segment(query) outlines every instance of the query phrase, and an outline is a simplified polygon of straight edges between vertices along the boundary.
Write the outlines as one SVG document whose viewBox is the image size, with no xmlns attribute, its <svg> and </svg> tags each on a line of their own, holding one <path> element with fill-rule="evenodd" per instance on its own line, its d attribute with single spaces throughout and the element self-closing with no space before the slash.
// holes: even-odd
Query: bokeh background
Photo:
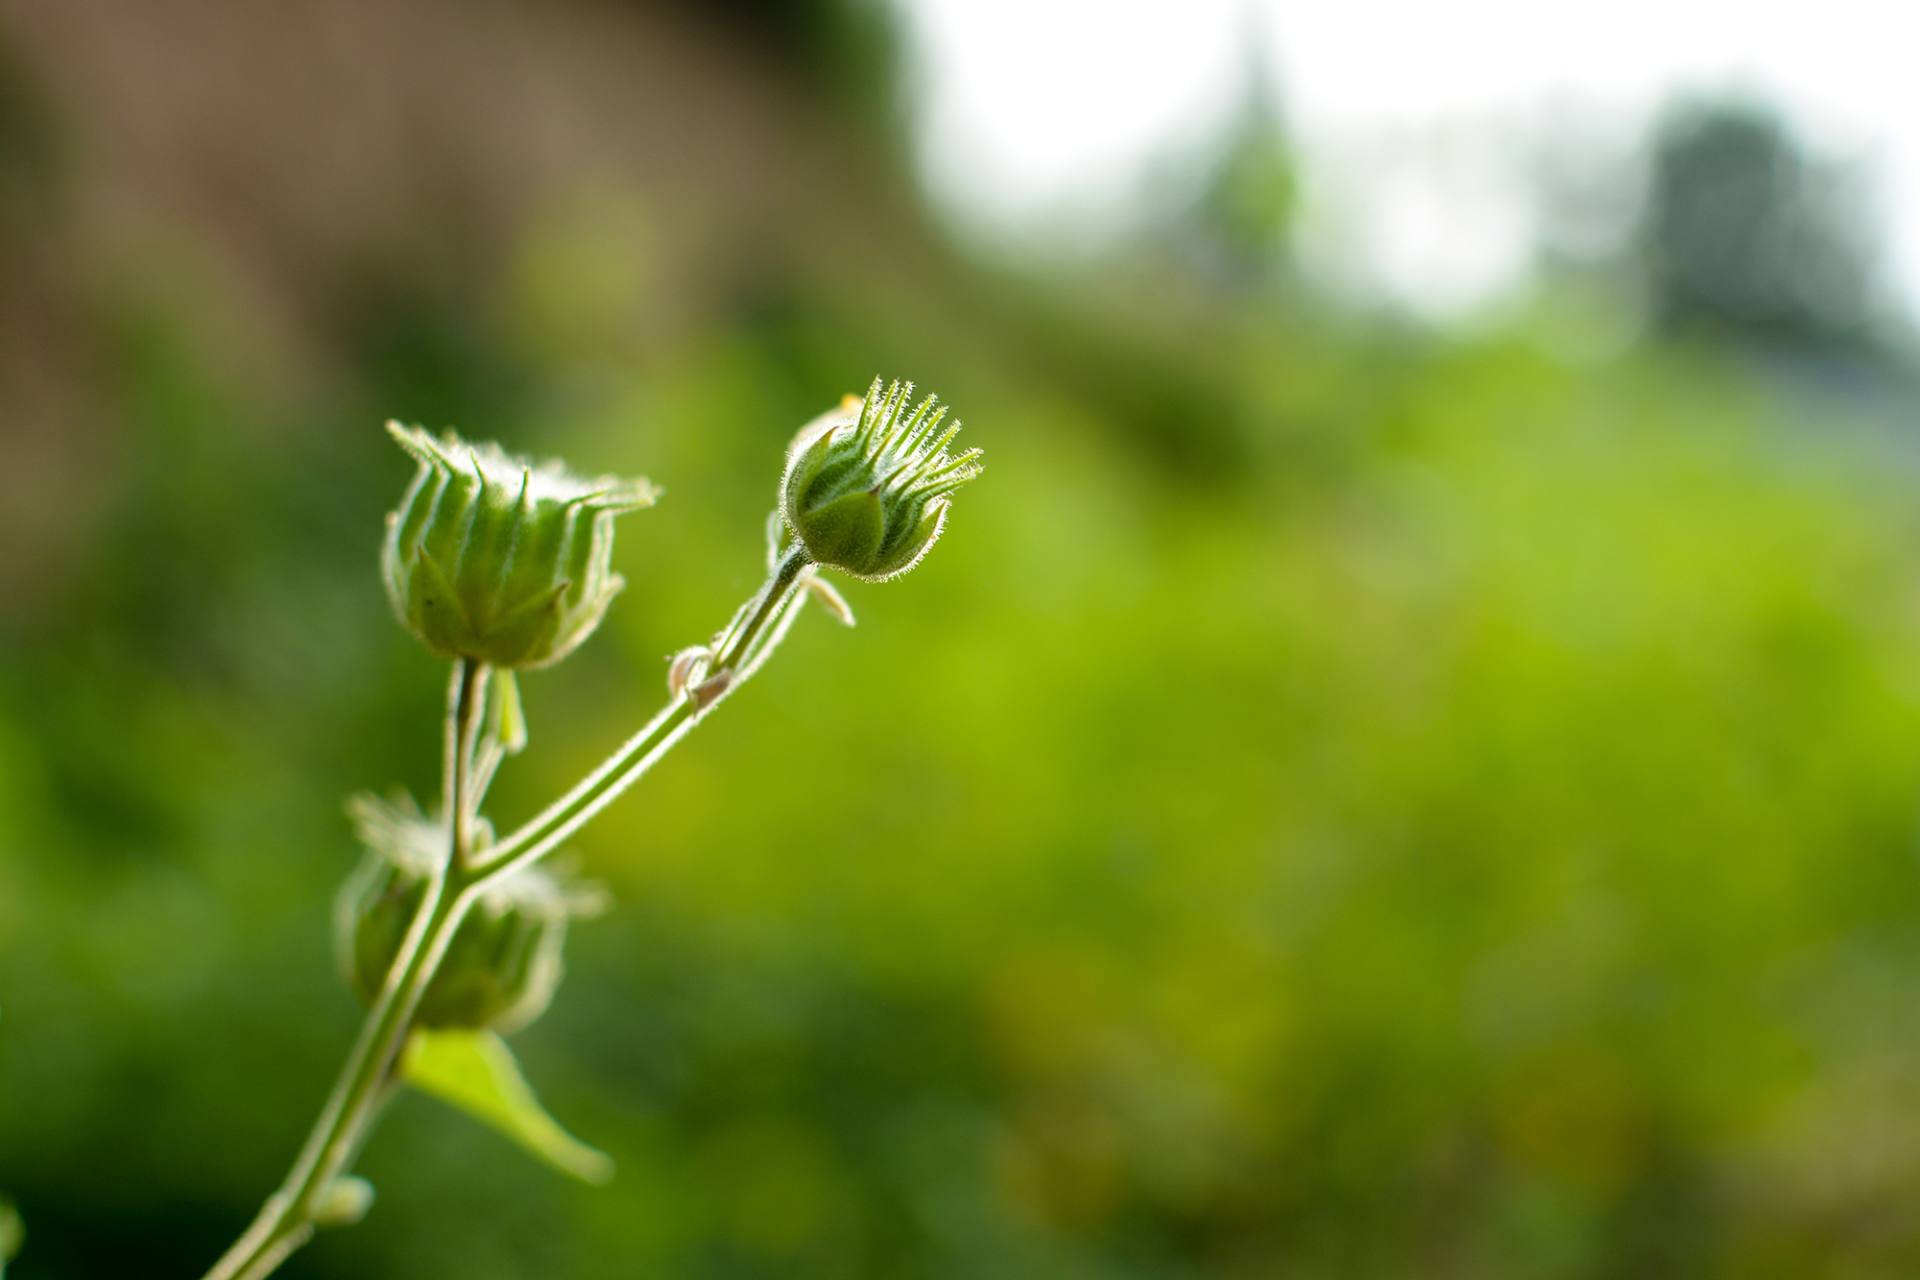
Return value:
<svg viewBox="0 0 1920 1280">
<path fill-rule="evenodd" d="M 392 415 L 663 482 L 666 501 L 623 522 L 617 565 L 631 585 L 587 649 L 525 682 L 534 744 L 495 787 L 502 820 L 540 805 L 662 701 L 665 653 L 708 634 L 760 580 L 763 519 L 794 427 L 877 373 L 914 377 L 955 403 L 990 461 L 935 555 L 903 583 L 851 588 L 856 631 L 810 613 L 766 673 L 576 844 L 618 906 L 575 931 L 556 1007 L 514 1042 L 552 1111 L 620 1162 L 609 1187 L 576 1186 L 430 1099 L 397 1104 L 364 1160 L 377 1208 L 295 1259 L 289 1277 L 1124 1277 L 1904 1277 L 1920 1259 L 1920 576 L 1915 344 L 1872 159 L 1753 86 L 1673 82 L 1651 112 L 1498 118 L 1396 147 L 1451 174 L 1494 155 L 1527 203 L 1503 273 L 1464 289 L 1445 269 L 1506 223 L 1407 186 L 1365 144 L 1302 140 L 1289 113 L 1285 15 L 1233 29 L 1220 109 L 1145 156 L 1130 182 L 1023 216 L 928 128 L 942 26 L 911 4 L 378 0 L 0 1 L 0 1186 L 28 1223 L 18 1278 L 198 1275 L 283 1173 L 358 1020 L 329 958 L 329 897 L 356 859 L 340 800 L 357 789 L 433 789 L 443 672 L 391 622 L 373 570 L 382 517 L 410 472 L 378 425 Z M 975 100 L 1051 78 L 1057 139 L 1104 112 L 1100 13 L 1085 8 L 1072 45 L 1002 15 L 1013 68 L 968 70 Z M 1437 276 L 1367 270 L 1365 229 L 1405 213 Z M 1461 25 L 1459 49 L 1501 48 L 1499 27 Z M 1859 29 L 1860 57 L 1900 42 Z"/>
</svg>

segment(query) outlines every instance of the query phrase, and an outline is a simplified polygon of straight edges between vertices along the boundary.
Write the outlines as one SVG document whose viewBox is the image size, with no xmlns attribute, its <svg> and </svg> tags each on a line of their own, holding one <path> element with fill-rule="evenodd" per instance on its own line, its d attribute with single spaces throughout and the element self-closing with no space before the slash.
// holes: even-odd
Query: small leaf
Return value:
<svg viewBox="0 0 1920 1280">
<path fill-rule="evenodd" d="M 568 1134 L 538 1103 L 505 1041 L 490 1031 L 419 1030 L 411 1037 L 401 1066 L 407 1083 L 444 1101 L 494 1128 L 552 1166 L 590 1183 L 605 1183 L 613 1174 L 613 1160 Z"/>
<path fill-rule="evenodd" d="M 24 1225 L 12 1202 L 0 1196 L 0 1275 L 4 1275 L 8 1261 L 19 1253 L 25 1239 Z"/>
<path fill-rule="evenodd" d="M 849 604 L 836 588 L 816 573 L 809 573 L 802 578 L 805 589 L 826 608 L 843 626 L 852 627 L 856 625 L 856 620 Z"/>
<path fill-rule="evenodd" d="M 496 713 L 494 733 L 507 755 L 517 755 L 526 745 L 528 735 L 524 712 L 513 671 L 496 668 L 493 673 Z"/>
</svg>

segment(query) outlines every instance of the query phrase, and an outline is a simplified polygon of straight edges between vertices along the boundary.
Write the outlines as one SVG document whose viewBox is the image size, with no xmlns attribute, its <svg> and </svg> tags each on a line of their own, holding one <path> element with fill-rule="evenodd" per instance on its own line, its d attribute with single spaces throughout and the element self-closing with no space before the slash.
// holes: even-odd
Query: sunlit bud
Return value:
<svg viewBox="0 0 1920 1280">
<path fill-rule="evenodd" d="M 980 449 L 948 454 L 960 424 L 941 429 L 947 412 L 931 395 L 907 414 L 913 384 L 895 382 L 883 391 L 877 378 L 864 401 L 852 402 L 804 427 L 791 447 L 781 489 L 781 515 L 813 561 L 867 580 L 884 580 L 908 571 L 924 556 L 944 527 L 952 494 L 980 472 Z"/>
<path fill-rule="evenodd" d="M 615 517 L 653 504 L 660 492 L 645 479 L 575 477 L 556 461 L 536 465 L 489 444 L 468 445 L 451 434 L 436 438 L 420 428 L 388 423 L 389 432 L 420 466 L 398 509 L 389 515 L 381 565 L 387 593 L 398 618 L 433 652 L 447 658 L 467 658 L 510 669 L 544 666 L 563 657 L 591 633 L 624 583 L 610 568 Z"/>
<path fill-rule="evenodd" d="M 516 1030 L 546 1009 L 561 973 L 561 951 L 569 918 L 600 911 L 604 898 L 597 890 L 540 867 L 527 867 L 488 887 L 457 931 L 415 1014 L 419 1024 L 431 1028 Z M 444 824 L 427 819 L 410 801 L 398 804 L 360 795 L 349 808 L 367 852 L 361 866 L 345 884 L 335 906 L 336 945 L 343 974 L 358 997 L 371 1007 L 381 990 L 438 861 L 446 857 L 448 833 Z M 491 844 L 491 833 L 481 823 L 480 844 Z"/>
</svg>

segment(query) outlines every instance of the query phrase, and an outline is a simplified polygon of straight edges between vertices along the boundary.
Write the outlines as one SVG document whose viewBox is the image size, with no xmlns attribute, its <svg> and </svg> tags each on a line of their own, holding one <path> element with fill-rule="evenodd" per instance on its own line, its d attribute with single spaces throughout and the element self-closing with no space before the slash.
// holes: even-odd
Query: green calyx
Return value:
<svg viewBox="0 0 1920 1280">
<path fill-rule="evenodd" d="M 389 515 L 382 553 L 383 582 L 397 616 L 434 654 L 450 658 L 467 658 L 500 668 L 521 669 L 547 665 L 566 655 L 592 632 L 624 581 L 610 569 L 615 517 L 654 504 L 660 491 L 645 479 L 585 478 L 572 475 L 557 461 L 536 465 L 490 444 L 469 445 L 450 433 L 438 438 L 419 428 L 389 422 L 388 432 L 420 466 L 398 508 Z"/>
<path fill-rule="evenodd" d="M 487 888 L 454 935 L 414 1017 L 425 1028 L 512 1031 L 536 1019 L 547 1007 L 561 975 L 561 952 L 569 919 L 598 912 L 603 898 L 594 887 L 530 866 Z M 411 801 L 393 803 L 361 795 L 349 807 L 367 852 L 360 867 L 342 888 L 335 910 L 335 944 L 343 977 L 364 1005 L 373 1006 L 428 886 L 436 860 L 445 858 L 449 836 L 444 824 L 427 819 Z M 492 842 L 483 824 L 482 843 Z"/>
<path fill-rule="evenodd" d="M 781 486 L 781 517 L 815 562 L 873 582 L 898 576 L 918 564 L 943 530 L 952 494 L 981 472 L 979 448 L 950 455 L 947 451 L 960 429 L 957 422 L 941 430 L 947 411 L 932 395 L 906 414 L 913 384 L 894 382 L 884 390 L 876 378 L 863 402 L 849 398 L 840 409 L 805 427 L 793 443 Z"/>
</svg>

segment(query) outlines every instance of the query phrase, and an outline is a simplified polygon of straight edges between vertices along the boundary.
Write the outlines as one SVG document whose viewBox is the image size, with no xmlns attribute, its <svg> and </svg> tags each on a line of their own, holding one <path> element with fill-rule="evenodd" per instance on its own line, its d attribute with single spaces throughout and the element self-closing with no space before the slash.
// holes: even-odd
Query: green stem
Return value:
<svg viewBox="0 0 1920 1280">
<path fill-rule="evenodd" d="M 447 746 L 457 755 L 456 767 L 450 772 L 446 803 L 451 831 L 451 844 L 446 862 L 449 871 L 464 867 L 473 853 L 473 826 L 482 799 L 476 745 L 486 698 L 488 671 L 486 665 L 462 658 L 456 664 L 460 689 L 456 697 L 456 733 Z"/>
<path fill-rule="evenodd" d="M 812 563 L 804 551 L 796 546 L 775 567 L 763 587 L 718 638 L 700 684 L 675 699 L 577 785 L 533 819 L 494 846 L 474 870 L 481 881 L 503 877 L 541 858 L 617 798 L 716 706 L 755 673 L 783 637 L 796 612 L 802 572 Z"/>
<path fill-rule="evenodd" d="M 690 729 L 756 671 L 783 638 L 798 609 L 803 573 L 812 562 L 798 547 L 781 559 L 761 589 L 717 640 L 700 685 L 681 695 L 566 795 L 482 858 L 474 858 L 473 824 L 489 769 L 474 754 L 488 672 L 482 664 L 460 659 L 453 676 L 445 734 L 444 803 L 450 830 L 448 857 L 432 876 L 399 954 L 301 1154 L 280 1190 L 270 1197 L 254 1222 L 207 1275 L 206 1280 L 262 1280 L 310 1239 L 320 1224 L 315 1215 L 330 1184 L 345 1173 L 360 1146 L 405 1044 L 417 1006 L 466 915 L 487 883 L 538 860 L 626 790 Z"/>
<path fill-rule="evenodd" d="M 485 665 L 462 659 L 456 664 L 447 717 L 445 799 L 450 829 L 448 857 L 433 873 L 400 951 L 302 1151 L 280 1189 L 268 1199 L 254 1223 L 209 1272 L 206 1280 L 257 1280 L 268 1275 L 311 1238 L 317 1226 L 316 1213 L 329 1186 L 343 1174 L 361 1142 L 406 1039 L 418 1003 L 476 895 L 474 878 L 464 870 L 471 830 L 460 816 L 469 803 L 471 749 L 486 675 Z"/>
</svg>

